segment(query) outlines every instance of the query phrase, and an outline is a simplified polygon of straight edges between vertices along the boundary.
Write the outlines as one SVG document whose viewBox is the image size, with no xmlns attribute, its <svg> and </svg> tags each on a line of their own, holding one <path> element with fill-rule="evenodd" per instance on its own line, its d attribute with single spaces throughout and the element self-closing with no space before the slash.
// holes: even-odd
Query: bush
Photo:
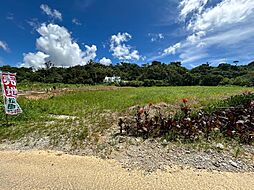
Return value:
<svg viewBox="0 0 254 190">
<path fill-rule="evenodd" d="M 221 80 L 219 84 L 220 85 L 232 85 L 232 80 L 228 78 L 223 78 L 222 82 Z"/>
<path fill-rule="evenodd" d="M 251 83 L 249 79 L 243 76 L 238 76 L 240 77 L 235 77 L 237 78 L 233 79 L 232 83 L 233 85 L 246 86 L 250 86 L 250 82 Z"/>
<path fill-rule="evenodd" d="M 254 139 L 254 130 L 253 126 L 254 118 L 253 119 L 254 111 L 254 94 L 248 93 L 240 95 L 234 96 L 221 103 L 232 107 L 221 110 L 221 108 L 215 110 L 211 113 L 201 110 L 195 115 L 191 115 L 190 111 L 191 111 L 187 104 L 187 99 L 183 99 L 183 104 L 181 107 L 181 112 L 176 113 L 175 115 L 167 116 L 164 115 L 158 110 L 154 110 L 151 105 L 139 108 L 133 118 L 120 118 L 119 121 L 120 132 L 122 134 L 124 130 L 127 135 L 142 136 L 147 138 L 150 137 L 156 137 L 165 136 L 172 140 L 175 140 L 180 138 L 185 140 L 192 141 L 204 138 L 208 139 L 213 138 L 215 133 L 220 135 L 226 137 L 238 140 L 243 143 L 252 143 Z M 154 115 L 154 111 L 158 112 Z"/>
</svg>

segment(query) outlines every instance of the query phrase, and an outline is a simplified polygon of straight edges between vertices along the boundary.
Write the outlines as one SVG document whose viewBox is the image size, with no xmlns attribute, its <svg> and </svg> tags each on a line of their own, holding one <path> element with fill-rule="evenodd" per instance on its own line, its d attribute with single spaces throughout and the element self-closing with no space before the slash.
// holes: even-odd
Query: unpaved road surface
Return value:
<svg viewBox="0 0 254 190">
<path fill-rule="evenodd" d="M 240 173 L 212 172 L 200 171 L 187 169 L 171 168 L 166 171 L 160 171 L 145 175 L 143 171 L 129 171 L 121 167 L 120 164 L 113 160 L 104 160 L 93 157 L 87 157 L 68 155 L 56 152 L 40 151 L 0 151 L 0 190 L 19 189 L 19 190 L 42 189 L 87 189 L 91 190 L 108 189 L 122 190 L 127 189 L 183 189 L 217 189 L 230 189 L 228 190 L 239 189 L 248 190 L 254 189 L 254 173 Z"/>
</svg>

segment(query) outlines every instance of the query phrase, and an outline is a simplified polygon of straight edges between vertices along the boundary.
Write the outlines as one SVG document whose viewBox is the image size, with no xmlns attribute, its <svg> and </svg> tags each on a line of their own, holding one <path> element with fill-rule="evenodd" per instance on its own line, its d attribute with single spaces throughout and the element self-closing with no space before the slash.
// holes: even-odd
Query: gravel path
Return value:
<svg viewBox="0 0 254 190">
<path fill-rule="evenodd" d="M 253 146 L 242 145 L 242 149 L 244 149 L 244 153 L 241 153 L 246 157 L 235 158 L 231 151 L 232 147 L 226 148 L 230 150 L 218 150 L 214 148 L 205 150 L 200 150 L 189 148 L 182 146 L 178 146 L 172 143 L 168 143 L 167 145 L 161 145 L 164 144 L 155 140 L 153 141 L 148 140 L 138 143 L 132 142 L 132 145 L 125 146 L 127 145 L 124 143 L 117 144 L 118 152 L 114 152 L 111 154 L 111 158 L 115 159 L 121 163 L 124 167 L 129 168 L 138 168 L 150 172 L 159 169 L 163 170 L 165 166 L 171 167 L 176 165 L 180 167 L 186 167 L 198 169 L 205 169 L 209 171 L 234 172 L 254 172 L 254 157 Z"/>
<path fill-rule="evenodd" d="M 209 172 L 202 170 L 194 170 L 188 169 L 172 168 L 162 171 L 153 172 L 146 175 L 142 170 L 129 170 L 122 168 L 120 164 L 113 160 L 104 160 L 93 157 L 89 157 L 68 155 L 59 152 L 39 151 L 0 151 L 0 190 L 19 189 L 25 190 L 36 189 L 97 189 L 148 189 L 210 189 L 244 189 L 242 190 L 254 189 L 254 172 L 239 173 L 225 172 Z"/>
</svg>

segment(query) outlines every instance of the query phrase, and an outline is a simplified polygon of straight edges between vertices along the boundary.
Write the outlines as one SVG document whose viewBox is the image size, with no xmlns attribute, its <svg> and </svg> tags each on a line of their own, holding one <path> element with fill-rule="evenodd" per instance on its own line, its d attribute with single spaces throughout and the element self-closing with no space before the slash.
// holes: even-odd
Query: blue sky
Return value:
<svg viewBox="0 0 254 190">
<path fill-rule="evenodd" d="M 70 66 L 86 64 L 91 59 L 106 65 L 123 61 L 141 64 L 157 60 L 167 63 L 174 61 L 182 61 L 183 65 L 190 68 L 209 61 L 214 66 L 222 62 L 231 63 L 235 60 L 239 60 L 241 64 L 246 64 L 253 60 L 254 42 L 254 0 L 165 0 L 161 1 L 155 0 L 75 0 L 71 1 L 65 0 L 30 1 L 20 0 L 1 1 L 0 12 L 0 65 L 7 64 L 14 66 L 22 66 L 38 68 L 43 67 L 43 63 L 48 60 L 53 61 L 56 66 Z"/>
</svg>

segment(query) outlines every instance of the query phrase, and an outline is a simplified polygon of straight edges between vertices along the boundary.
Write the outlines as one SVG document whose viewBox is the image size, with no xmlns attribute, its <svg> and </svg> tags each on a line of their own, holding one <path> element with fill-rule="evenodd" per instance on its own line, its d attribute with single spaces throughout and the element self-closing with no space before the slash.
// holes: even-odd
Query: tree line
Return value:
<svg viewBox="0 0 254 190">
<path fill-rule="evenodd" d="M 90 85 L 101 84 L 106 76 L 120 76 L 122 80 L 118 85 L 125 86 L 182 86 L 197 85 L 206 86 L 229 85 L 254 86 L 254 61 L 248 64 L 237 66 L 237 62 L 234 62 L 234 64 L 222 63 L 215 67 L 212 66 L 208 63 L 203 64 L 191 69 L 188 69 L 182 66 L 181 62 L 172 62 L 168 64 L 162 63 L 158 61 L 154 61 L 149 64 L 140 65 L 124 62 L 114 65 L 107 66 L 91 61 L 87 64 L 66 68 L 58 67 L 54 67 L 54 64 L 50 62 L 45 63 L 45 68 L 40 69 L 35 71 L 31 68 L 20 67 L 13 67 L 6 65 L 0 67 L 1 70 L 7 72 L 13 72 L 17 73 L 17 78 L 18 82 L 31 82 L 54 83 L 79 84 L 86 84 Z"/>
</svg>

